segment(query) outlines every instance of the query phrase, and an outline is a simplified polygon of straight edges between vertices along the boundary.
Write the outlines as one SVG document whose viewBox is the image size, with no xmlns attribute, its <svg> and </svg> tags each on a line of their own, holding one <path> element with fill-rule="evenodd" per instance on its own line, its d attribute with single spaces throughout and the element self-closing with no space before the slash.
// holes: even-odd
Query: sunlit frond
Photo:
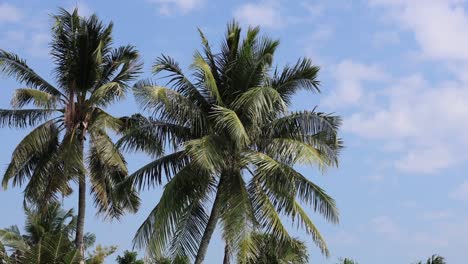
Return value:
<svg viewBox="0 0 468 264">
<path fill-rule="evenodd" d="M 244 147 L 250 144 L 250 139 L 244 126 L 235 111 L 230 109 L 219 106 L 214 106 L 210 117 L 214 120 L 215 128 L 219 131 L 225 131 L 234 141 L 238 143 L 240 148 Z"/>
<path fill-rule="evenodd" d="M 53 95 L 47 92 L 35 89 L 27 88 L 23 88 L 21 89 L 16 89 L 12 99 L 11 103 L 14 108 L 21 108 L 31 103 L 37 107 L 48 109 L 54 109 L 61 98 Z"/>
</svg>

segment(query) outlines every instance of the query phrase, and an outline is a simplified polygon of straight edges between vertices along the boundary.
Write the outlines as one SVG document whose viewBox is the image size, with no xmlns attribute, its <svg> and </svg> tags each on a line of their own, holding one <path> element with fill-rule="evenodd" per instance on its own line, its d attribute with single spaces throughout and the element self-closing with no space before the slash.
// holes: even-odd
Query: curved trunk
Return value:
<svg viewBox="0 0 468 264">
<path fill-rule="evenodd" d="M 218 185 L 216 196 L 213 205 L 209 219 L 206 227 L 201 241 L 200 244 L 194 264 L 199 264 L 203 263 L 208 247 L 209 243 L 214 232 L 216 227 L 219 216 L 220 210 L 219 206 L 220 194 L 219 188 L 221 184 L 221 180 L 220 178 L 220 182 Z"/>
<path fill-rule="evenodd" d="M 77 228 L 76 232 L 75 245 L 79 253 L 80 264 L 84 264 L 84 256 L 85 252 L 84 243 L 84 228 L 85 216 L 86 194 L 86 180 L 84 176 L 84 175 L 80 177 L 79 182 L 79 190 L 78 211 Z"/>
<path fill-rule="evenodd" d="M 225 247 L 225 251 L 224 255 L 223 264 L 230 264 L 230 249 L 229 245 L 226 244 Z"/>
</svg>

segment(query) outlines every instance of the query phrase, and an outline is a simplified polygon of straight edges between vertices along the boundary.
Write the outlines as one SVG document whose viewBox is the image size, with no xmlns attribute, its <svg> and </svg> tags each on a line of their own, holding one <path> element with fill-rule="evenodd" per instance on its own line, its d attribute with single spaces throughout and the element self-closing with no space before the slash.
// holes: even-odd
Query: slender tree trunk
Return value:
<svg viewBox="0 0 468 264">
<path fill-rule="evenodd" d="M 85 216 L 86 194 L 86 180 L 83 174 L 79 179 L 79 188 L 78 213 L 77 226 L 75 242 L 76 248 L 78 249 L 80 256 L 80 264 L 84 264 L 84 256 L 85 252 L 84 243 L 84 230 Z"/>
<path fill-rule="evenodd" d="M 230 264 L 230 258 L 231 252 L 230 254 L 230 249 L 229 245 L 226 244 L 225 246 L 225 250 L 223 264 Z"/>
<path fill-rule="evenodd" d="M 39 238 L 38 245 L 38 250 L 36 258 L 36 263 L 39 264 L 40 264 L 41 260 L 42 248 L 42 238 Z"/>
<path fill-rule="evenodd" d="M 214 233 L 217 223 L 219 216 L 220 210 L 219 206 L 220 194 L 219 188 L 221 184 L 221 180 L 220 178 L 220 182 L 218 185 L 216 196 L 213 205 L 209 219 L 202 238 L 197 254 L 194 264 L 202 264 L 206 255 L 207 249 L 213 233 Z"/>
</svg>

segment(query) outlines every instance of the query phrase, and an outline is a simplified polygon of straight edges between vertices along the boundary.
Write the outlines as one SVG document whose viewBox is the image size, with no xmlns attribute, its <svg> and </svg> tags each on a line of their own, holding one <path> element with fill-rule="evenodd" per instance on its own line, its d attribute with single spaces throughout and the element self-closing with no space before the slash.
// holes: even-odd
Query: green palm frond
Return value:
<svg viewBox="0 0 468 264">
<path fill-rule="evenodd" d="M 288 136 L 290 137 L 315 135 L 319 133 L 326 133 L 337 138 L 337 131 L 341 124 L 341 119 L 340 117 L 313 111 L 301 111 L 299 112 L 294 112 L 286 116 L 274 120 L 266 125 L 265 126 L 270 137 L 277 137 Z"/>
<path fill-rule="evenodd" d="M 203 87 L 205 91 L 204 97 L 210 98 L 214 103 L 223 106 L 223 101 L 220 92 L 218 89 L 215 77 L 210 67 L 200 53 L 196 52 L 191 67 L 195 72 L 194 76 L 198 79 L 199 85 Z"/>
<path fill-rule="evenodd" d="M 137 187 L 139 189 L 143 189 L 152 186 L 156 184 L 162 184 L 162 176 L 164 175 L 169 182 L 173 177 L 175 175 L 186 166 L 189 164 L 189 158 L 184 151 L 177 152 L 166 155 L 147 164 L 130 175 L 129 178 Z"/>
<path fill-rule="evenodd" d="M 157 59 L 153 65 L 153 73 L 157 74 L 161 72 L 166 72 L 168 73 L 165 77 L 169 79 L 168 81 L 168 85 L 172 85 L 176 91 L 185 96 L 195 103 L 198 106 L 203 107 L 207 107 L 208 103 L 205 98 L 191 81 L 183 74 L 182 70 L 177 62 L 172 58 L 168 56 L 163 55 Z"/>
<path fill-rule="evenodd" d="M 315 92 L 320 92 L 319 87 L 320 83 L 317 79 L 320 67 L 314 65 L 310 59 L 304 58 L 300 58 L 294 66 L 286 65 L 280 73 L 275 71 L 274 75 L 271 81 L 271 86 L 278 91 L 281 95 L 283 99 L 288 105 L 291 103 L 292 96 L 302 89 Z"/>
<path fill-rule="evenodd" d="M 251 234 L 258 224 L 254 214 L 254 208 L 251 202 L 249 194 L 241 174 L 234 172 L 223 172 L 222 177 L 223 184 L 218 187 L 218 189 L 220 200 L 223 205 L 220 215 L 220 220 L 222 224 L 223 237 L 227 244 L 233 252 L 232 253 L 243 259 L 255 253 L 256 249 L 251 238 Z"/>
<path fill-rule="evenodd" d="M 11 226 L 10 228 L 2 229 L 0 229 L 0 241 L 3 246 L 17 249 L 23 252 L 26 252 L 29 248 L 26 241 L 25 241 L 23 237 L 20 233 L 19 228 L 16 226 Z"/>
<path fill-rule="evenodd" d="M 162 120 L 183 126 L 192 127 L 197 130 L 204 127 L 206 123 L 204 115 L 194 103 L 181 94 L 168 88 L 153 85 L 150 81 L 141 81 L 134 85 L 134 94 L 137 101 L 139 102 L 143 109 L 151 110 L 158 114 Z"/>
<path fill-rule="evenodd" d="M 325 256 L 330 256 L 330 253 L 327 245 L 324 239 L 317 228 L 309 217 L 308 215 L 300 205 L 299 203 L 295 202 L 294 201 L 293 214 L 297 216 L 298 225 L 305 229 L 305 230 L 312 238 L 312 239 Z"/>
<path fill-rule="evenodd" d="M 63 96 L 63 94 L 57 89 L 42 78 L 30 68 L 27 65 L 25 60 L 20 59 L 17 55 L 0 49 L 0 71 L 5 75 L 14 77 L 17 81 L 26 85 L 26 86 L 35 88 L 39 90 L 47 92 L 55 96 Z"/>
<path fill-rule="evenodd" d="M 223 150 L 218 147 L 223 144 L 223 143 L 219 137 L 213 135 L 209 135 L 198 139 L 196 139 L 185 142 L 185 151 L 189 156 L 194 164 L 208 172 L 214 172 L 219 171 L 225 161 L 224 156 Z"/>
<path fill-rule="evenodd" d="M 51 94 L 47 92 L 35 89 L 27 88 L 20 89 L 16 89 L 11 103 L 14 108 L 21 108 L 31 103 L 35 106 L 46 109 L 55 109 L 56 105 L 60 99 L 60 97 Z"/>
<path fill-rule="evenodd" d="M 194 253 L 194 246 L 198 244 L 204 226 L 206 214 L 196 210 L 195 213 L 188 213 L 194 209 L 193 205 L 198 206 L 209 194 L 213 185 L 211 177 L 192 166 L 187 166 L 179 171 L 165 187 L 159 203 L 153 210 L 138 230 L 134 240 L 135 245 L 140 248 L 145 248 L 149 255 L 160 257 L 164 255 L 170 244 L 173 248 L 176 243 L 182 248 L 179 251 Z M 191 225 L 192 230 L 187 233 L 188 236 L 180 236 L 181 241 L 173 240 L 178 231 L 184 223 L 187 217 L 196 217 L 198 224 Z"/>
<path fill-rule="evenodd" d="M 92 146 L 88 157 L 89 169 L 92 193 L 94 197 L 94 202 L 100 213 L 116 218 L 120 217 L 127 210 L 134 212 L 138 208 L 139 202 L 134 193 L 135 192 L 131 186 L 117 186 L 125 180 L 127 173 L 126 162 L 119 150 L 109 137 L 101 131 L 97 131 L 91 134 L 91 142 Z"/>
<path fill-rule="evenodd" d="M 246 113 L 249 118 L 261 124 L 268 122 L 272 118 L 272 114 L 278 115 L 286 111 L 286 106 L 282 99 L 280 95 L 275 89 L 268 87 L 256 87 L 250 89 L 237 98 L 232 104 L 233 108 L 237 111 L 242 111 Z"/>
<path fill-rule="evenodd" d="M 58 145 L 58 135 L 59 131 L 53 122 L 49 121 L 39 126 L 27 135 L 17 146 L 13 152 L 10 164 L 8 166 L 3 177 L 3 188 L 7 188 L 9 180 L 13 180 L 12 184 L 13 186 L 20 185 L 27 179 L 32 177 L 35 168 L 38 164 L 40 158 L 49 155 L 51 150 L 55 149 Z"/>
<path fill-rule="evenodd" d="M 38 124 L 47 120 L 55 114 L 57 114 L 57 111 L 53 109 L 0 109 L 0 127 L 4 127 L 6 126 L 14 128 L 22 128 L 34 126 L 38 125 Z"/>
<path fill-rule="evenodd" d="M 214 106 L 210 117 L 213 119 L 215 127 L 218 131 L 225 131 L 236 142 L 238 142 L 240 148 L 244 147 L 250 144 L 250 140 L 246 130 L 244 126 L 235 111 L 230 109 L 219 106 Z"/>
</svg>

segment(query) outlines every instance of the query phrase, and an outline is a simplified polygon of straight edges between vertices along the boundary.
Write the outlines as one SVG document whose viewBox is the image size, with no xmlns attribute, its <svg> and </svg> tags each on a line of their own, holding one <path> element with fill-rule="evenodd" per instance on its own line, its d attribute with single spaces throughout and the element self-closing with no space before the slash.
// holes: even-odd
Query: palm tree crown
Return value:
<svg viewBox="0 0 468 264">
<path fill-rule="evenodd" d="M 72 13 L 62 9 L 53 17 L 56 22 L 52 30 L 51 55 L 55 66 L 53 71 L 56 82 L 56 86 L 38 75 L 24 61 L 14 54 L 0 50 L 0 71 L 6 75 L 14 77 L 28 88 L 17 89 L 12 100 L 13 109 L 0 109 L 0 125 L 20 128 L 35 127 L 16 147 L 3 178 L 3 187 L 7 188 L 9 181 L 14 186 L 26 184 L 25 191 L 25 201 L 44 205 L 51 200 L 55 200 L 61 195 L 69 195 L 72 190 L 69 182 L 79 182 L 79 196 L 77 246 L 82 248 L 86 184 L 86 176 L 89 176 L 94 202 L 101 213 L 117 217 L 124 213 L 125 208 L 134 211 L 139 202 L 134 190 L 116 190 L 127 174 L 126 162 L 108 134 L 107 129 L 118 131 L 122 123 L 103 109 L 125 95 L 131 81 L 135 79 L 141 68 L 138 58 L 138 53 L 133 46 L 112 47 L 112 23 L 104 25 L 95 14 L 87 18 L 79 16 L 76 8 Z"/>
<path fill-rule="evenodd" d="M 157 59 L 153 68 L 154 73 L 167 72 L 169 89 L 147 80 L 139 81 L 134 87 L 134 93 L 137 100 L 144 109 L 151 111 L 153 117 L 145 118 L 140 115 L 124 118 L 128 129 L 119 143 L 124 149 L 145 151 L 158 158 L 132 174 L 131 179 L 139 188 L 162 183 L 164 174 L 167 181 L 160 201 L 139 229 L 134 240 L 137 246 L 144 247 L 151 253 L 161 256 L 168 252 L 175 258 L 180 255 L 195 257 L 195 263 L 202 263 L 210 239 L 217 222 L 222 223 L 222 233 L 231 254 L 235 254 L 238 260 L 246 260 L 257 251 L 252 238 L 252 231 L 261 230 L 270 234 L 280 241 L 292 240 L 281 220 L 280 214 L 300 223 L 324 254 L 328 255 L 328 249 L 324 240 L 299 202 L 309 205 L 332 223 L 338 223 L 338 213 L 334 200 L 321 189 L 294 168 L 296 164 L 316 165 L 322 169 L 337 165 L 341 142 L 337 135 L 340 122 L 340 117 L 313 111 L 288 112 L 293 96 L 300 89 L 319 92 L 318 69 L 309 59 L 300 59 L 294 66 L 285 66 L 281 71 L 273 67 L 273 57 L 279 42 L 259 35 L 259 28 L 249 28 L 244 39 L 241 38 L 241 29 L 235 22 L 228 25 L 226 37 L 219 53 L 213 53 L 207 40 L 200 30 L 204 51 L 195 53 L 191 67 L 193 74 L 187 77 L 173 59 L 164 55 Z M 214 198 L 211 211 L 207 210 L 210 198 Z"/>
</svg>

